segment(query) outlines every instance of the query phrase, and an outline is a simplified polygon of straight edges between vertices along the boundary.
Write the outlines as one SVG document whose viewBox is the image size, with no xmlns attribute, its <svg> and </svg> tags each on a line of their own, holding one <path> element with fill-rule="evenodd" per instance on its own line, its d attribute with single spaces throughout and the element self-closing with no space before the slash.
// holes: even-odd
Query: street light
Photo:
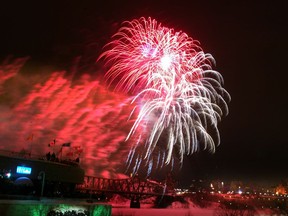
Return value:
<svg viewBox="0 0 288 216">
<path fill-rule="evenodd" d="M 41 188 L 41 192 L 39 200 L 40 200 L 43 195 L 45 182 L 45 172 L 44 171 L 40 171 L 38 175 L 38 179 L 41 180 L 42 178 Z"/>
</svg>

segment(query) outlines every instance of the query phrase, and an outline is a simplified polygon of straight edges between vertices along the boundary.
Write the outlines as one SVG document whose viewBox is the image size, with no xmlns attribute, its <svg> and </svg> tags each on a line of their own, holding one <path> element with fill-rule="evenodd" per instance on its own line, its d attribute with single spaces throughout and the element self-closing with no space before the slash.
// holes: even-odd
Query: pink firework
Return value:
<svg viewBox="0 0 288 216">
<path fill-rule="evenodd" d="M 184 154 L 190 154 L 199 150 L 201 146 L 215 152 L 215 146 L 221 142 L 217 125 L 223 115 L 229 113 L 226 101 L 230 100 L 229 94 L 223 87 L 223 79 L 220 73 L 211 69 L 215 59 L 209 54 L 205 54 L 199 45 L 199 42 L 192 39 L 186 33 L 162 26 L 162 24 L 153 19 L 142 18 L 125 23 L 113 37 L 113 41 L 106 45 L 107 50 L 99 57 L 106 61 L 106 65 L 110 67 L 106 74 L 107 79 L 111 84 L 116 83 L 115 89 L 132 95 L 132 102 L 135 106 L 134 111 L 138 110 L 137 116 L 126 140 L 133 138 L 137 142 L 130 152 L 133 156 L 135 148 L 146 149 L 128 160 L 134 159 L 139 167 L 139 161 L 146 161 L 146 165 L 156 160 L 153 154 L 160 147 L 165 150 L 165 164 L 173 163 L 173 157 L 176 153 L 182 163 Z"/>
</svg>

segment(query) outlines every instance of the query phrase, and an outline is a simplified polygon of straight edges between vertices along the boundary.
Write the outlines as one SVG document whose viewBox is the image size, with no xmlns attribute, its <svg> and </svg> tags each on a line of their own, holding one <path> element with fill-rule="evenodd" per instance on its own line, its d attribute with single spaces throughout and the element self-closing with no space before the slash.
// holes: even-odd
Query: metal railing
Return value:
<svg viewBox="0 0 288 216">
<path fill-rule="evenodd" d="M 124 179 L 110 179 L 90 176 L 86 176 L 84 177 L 84 181 L 83 183 L 76 186 L 76 190 L 84 192 L 84 191 L 89 192 L 89 191 L 104 192 L 132 194 L 155 195 L 172 195 L 166 190 L 166 186 L 160 183 L 154 181 L 144 180 L 139 179 L 141 178 L 135 177 Z"/>
<path fill-rule="evenodd" d="M 30 154 L 32 153 L 26 150 L 22 150 L 19 152 L 7 150 L 0 150 L 0 155 L 8 157 L 12 157 L 16 158 L 34 160 L 45 161 L 55 163 L 59 163 L 68 165 L 73 166 L 79 166 L 79 162 L 77 162 L 74 160 L 62 159 L 58 159 L 60 158 L 56 157 L 53 159 L 47 159 L 46 155 L 44 155 Z"/>
</svg>

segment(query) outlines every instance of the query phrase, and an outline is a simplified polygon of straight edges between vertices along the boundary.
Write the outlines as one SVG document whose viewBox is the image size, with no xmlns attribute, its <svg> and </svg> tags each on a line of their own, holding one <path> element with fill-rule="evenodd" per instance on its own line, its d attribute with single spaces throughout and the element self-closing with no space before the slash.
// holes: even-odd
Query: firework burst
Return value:
<svg viewBox="0 0 288 216">
<path fill-rule="evenodd" d="M 154 152 L 158 152 L 160 146 L 165 152 L 162 156 L 166 165 L 174 162 L 174 155 L 178 155 L 181 163 L 185 154 L 191 154 L 202 147 L 215 152 L 215 146 L 221 142 L 217 125 L 223 115 L 228 113 L 227 102 L 231 99 L 228 93 L 223 87 L 223 79 L 220 73 L 212 69 L 215 62 L 212 56 L 203 52 L 198 41 L 192 39 L 186 33 L 162 26 L 162 24 L 153 19 L 140 18 L 125 23 L 113 37 L 113 41 L 106 45 L 106 49 L 100 57 L 104 59 L 109 68 L 106 74 L 106 78 L 110 84 L 115 84 L 115 89 L 122 91 L 132 96 L 131 102 L 135 105 L 134 114 L 137 110 L 137 116 L 126 140 L 132 139 L 136 141 L 128 157 L 130 162 L 134 159 L 136 163 L 136 171 L 140 161 L 147 161 L 143 163 L 150 167 L 155 159 Z M 142 148 L 141 153 L 135 156 L 135 148 Z"/>
</svg>

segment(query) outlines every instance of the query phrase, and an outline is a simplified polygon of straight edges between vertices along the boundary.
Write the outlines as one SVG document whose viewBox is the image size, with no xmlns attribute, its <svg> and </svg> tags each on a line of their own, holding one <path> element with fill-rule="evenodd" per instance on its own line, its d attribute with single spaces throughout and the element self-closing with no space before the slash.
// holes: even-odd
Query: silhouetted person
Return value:
<svg viewBox="0 0 288 216">
<path fill-rule="evenodd" d="M 53 151 L 53 154 L 51 156 L 51 161 L 55 161 L 56 157 L 55 153 Z"/>
<path fill-rule="evenodd" d="M 51 153 L 50 152 L 46 154 L 46 159 L 49 161 L 51 158 Z"/>
</svg>

